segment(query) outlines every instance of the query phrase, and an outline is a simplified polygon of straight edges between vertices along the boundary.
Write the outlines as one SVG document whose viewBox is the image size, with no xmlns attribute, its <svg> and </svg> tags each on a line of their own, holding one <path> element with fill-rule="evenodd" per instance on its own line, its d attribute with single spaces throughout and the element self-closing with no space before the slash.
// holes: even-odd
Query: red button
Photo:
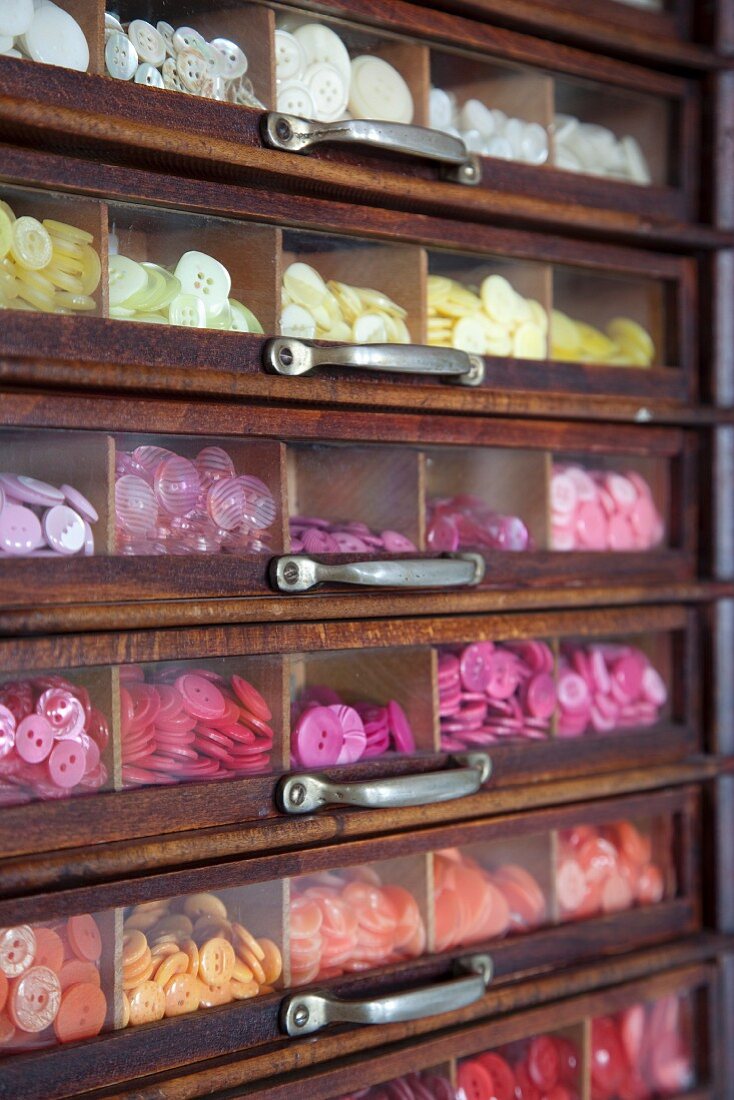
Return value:
<svg viewBox="0 0 734 1100">
<path fill-rule="evenodd" d="M 493 1080 L 486 1068 L 478 1060 L 461 1063 L 458 1070 L 458 1085 L 465 1093 L 467 1100 L 493 1100 Z"/>
</svg>

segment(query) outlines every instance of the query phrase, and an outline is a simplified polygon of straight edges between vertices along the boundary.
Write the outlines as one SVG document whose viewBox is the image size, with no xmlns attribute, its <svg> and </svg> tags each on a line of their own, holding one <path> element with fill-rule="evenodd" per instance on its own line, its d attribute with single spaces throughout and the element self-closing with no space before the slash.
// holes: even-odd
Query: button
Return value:
<svg viewBox="0 0 734 1100">
<path fill-rule="evenodd" d="M 288 32 L 281 29 L 276 29 L 274 39 L 274 45 L 276 69 L 276 77 L 278 81 L 285 82 L 294 79 L 300 79 L 307 66 L 306 58 L 298 39 Z"/>
<path fill-rule="evenodd" d="M 7 1004 L 9 1015 L 14 1025 L 20 1030 L 27 1033 L 36 1033 L 44 1030 L 55 1020 L 61 1003 L 61 991 L 58 976 L 47 967 L 35 965 L 12 983 Z"/>
<path fill-rule="evenodd" d="M 351 72 L 351 68 L 349 56 L 347 49 L 339 35 L 329 27 L 315 23 L 307 23 L 296 29 L 293 34 L 301 49 L 305 58 L 305 69 L 318 62 L 325 63 L 335 68 L 340 75 L 345 86 L 349 87 Z"/>
<path fill-rule="evenodd" d="M 5 0 L 0 10 L 0 34 L 8 36 L 11 40 L 15 37 L 25 34 L 32 24 L 34 17 L 34 5 L 33 0 Z M 11 41 L 8 46 L 13 46 Z"/>
<path fill-rule="evenodd" d="M 226 268 L 215 259 L 201 252 L 191 251 L 183 255 L 176 266 L 175 275 L 180 282 L 183 294 L 192 294 L 202 299 L 209 309 L 219 306 L 228 299 L 231 289 L 231 279 Z"/>
<path fill-rule="evenodd" d="M 33 714 L 24 718 L 17 726 L 15 746 L 18 753 L 24 760 L 30 763 L 38 763 L 46 759 L 50 754 L 54 741 L 54 731 L 49 721 L 41 715 Z"/>
<path fill-rule="evenodd" d="M 75 555 L 83 548 L 87 537 L 84 521 L 78 513 L 66 505 L 56 505 L 45 512 L 43 519 L 43 533 L 48 544 L 51 548 L 64 555 Z"/>
<path fill-rule="evenodd" d="M 371 55 L 364 55 L 354 59 L 351 66 L 351 79 L 349 97 L 349 109 L 356 118 L 371 118 L 409 124 L 413 121 L 414 107 L 411 92 L 403 77 L 393 66 L 381 58 Z"/>
<path fill-rule="evenodd" d="M 459 1088 L 463 1090 L 467 1100 L 493 1100 L 494 1094 L 492 1077 L 479 1061 L 470 1061 L 459 1064 L 457 1079 Z"/>
<path fill-rule="evenodd" d="M 243 76 L 248 71 L 248 60 L 241 48 L 235 43 L 225 38 L 216 38 L 208 44 L 221 56 L 218 67 L 218 74 L 228 80 L 235 80 Z"/>
<path fill-rule="evenodd" d="M 86 519 L 95 524 L 99 518 L 98 512 L 90 501 L 74 487 L 67 484 L 60 485 L 60 491 L 70 506 Z"/>
<path fill-rule="evenodd" d="M 177 679 L 175 685 L 180 693 L 184 707 L 193 716 L 203 719 L 215 719 L 223 716 L 226 712 L 226 706 L 224 696 L 214 684 L 202 677 L 194 674 L 185 674 Z"/>
<path fill-rule="evenodd" d="M 105 62 L 107 71 L 113 78 L 123 80 L 131 80 L 139 67 L 140 61 L 136 49 L 124 33 L 113 32 L 107 40 L 105 48 Z"/>
<path fill-rule="evenodd" d="M 88 44 L 82 28 L 70 14 L 48 0 L 36 7 L 32 24 L 23 35 L 22 43 L 25 51 L 32 60 L 80 71 L 87 71 L 90 57 Z"/>
<path fill-rule="evenodd" d="M 300 764 L 305 767 L 325 767 L 337 763 L 344 744 L 344 731 L 337 715 L 328 708 L 315 707 L 304 712 L 294 732 L 295 746 Z"/>
<path fill-rule="evenodd" d="M 86 768 L 86 753 L 80 745 L 73 741 L 59 741 L 50 754 L 48 762 L 49 773 L 52 780 L 57 786 L 66 789 L 75 787 L 83 778 Z"/>
<path fill-rule="evenodd" d="M 27 216 L 21 216 L 13 223 L 12 230 L 13 238 L 11 246 L 11 254 L 16 263 L 23 268 L 36 271 L 41 269 L 48 265 L 51 260 L 53 252 L 52 242 L 48 232 L 43 225 L 34 218 Z"/>
<path fill-rule="evenodd" d="M 127 29 L 127 34 L 129 39 L 136 51 L 141 62 L 154 66 L 160 66 L 166 58 L 166 44 L 164 39 L 157 29 L 141 18 L 131 21 Z"/>
<path fill-rule="evenodd" d="M 134 79 L 136 84 L 144 84 L 150 87 L 165 88 L 162 74 L 153 65 L 145 63 L 140 65 L 136 71 Z"/>
<path fill-rule="evenodd" d="M 0 930 L 0 969 L 6 978 L 16 978 L 25 972 L 31 967 L 36 952 L 36 938 L 32 928 L 28 924 Z"/>
<path fill-rule="evenodd" d="M 14 555 L 26 555 L 45 544 L 40 522 L 34 513 L 29 509 L 22 506 L 10 503 L 6 503 L 0 516 L 0 547 L 7 553 Z"/>
</svg>

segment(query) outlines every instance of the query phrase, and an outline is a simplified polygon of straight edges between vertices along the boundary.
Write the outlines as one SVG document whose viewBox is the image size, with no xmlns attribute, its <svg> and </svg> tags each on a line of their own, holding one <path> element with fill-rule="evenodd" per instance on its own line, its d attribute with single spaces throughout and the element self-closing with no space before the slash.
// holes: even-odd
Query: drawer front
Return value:
<svg viewBox="0 0 734 1100">
<path fill-rule="evenodd" d="M 682 608 L 662 608 L 421 621 L 371 622 L 367 628 L 330 623 L 264 628 L 116 636 L 113 649 L 127 652 L 126 663 L 110 662 L 111 646 L 104 636 L 2 643 L 0 690 L 5 738 L 0 766 L 0 851 L 6 860 L 28 853 L 142 838 L 154 832 L 174 834 L 183 829 L 292 818 L 320 811 L 339 818 L 351 809 L 351 829 L 394 829 L 403 810 L 421 806 L 436 820 L 526 805 L 536 783 L 674 763 L 700 745 L 699 703 L 693 678 L 697 649 L 697 616 Z M 216 798 L 194 794 L 200 783 L 216 783 Z M 66 760 L 73 745 L 80 760 Z"/>
<path fill-rule="evenodd" d="M 129 1078 L 131 1064 L 151 1071 L 272 1041 L 285 1034 L 284 1045 L 336 1023 L 374 1023 L 431 1018 L 481 1001 L 487 984 L 513 981 L 529 970 L 570 965 L 615 950 L 620 942 L 631 948 L 698 928 L 698 875 L 694 852 L 698 813 L 696 788 L 681 789 L 433 830 L 420 834 L 224 864 L 206 869 L 2 902 L 4 963 L 12 979 L 7 1063 L 0 1084 L 0 1095 L 14 1096 L 20 1080 L 35 1095 L 68 1096 L 82 1079 L 88 1088 Z M 41 1013 L 31 994 L 42 977 L 49 991 Z M 28 1022 L 20 1014 L 29 999 L 34 1012 Z"/>
<path fill-rule="evenodd" d="M 367 606 L 373 592 L 423 593 L 451 590 L 480 593 L 526 585 L 681 581 L 693 577 L 696 509 L 691 491 L 695 437 L 677 430 L 386 417 L 288 415 L 289 441 L 282 441 L 283 415 L 276 409 L 230 407 L 213 419 L 214 406 L 114 402 L 10 395 L 3 398 L 1 442 L 9 475 L 3 480 L 9 518 L 1 570 L 4 608 L 27 608 L 30 590 L 37 608 L 126 601 L 114 624 L 119 629 L 135 607 L 147 601 L 263 596 L 274 591 L 289 599 L 289 618 L 300 617 L 296 608 L 316 594 L 354 591 Z M 283 613 L 271 596 L 258 604 L 266 616 Z M 60 430 L 65 419 L 78 426 L 85 418 L 98 430 Z M 462 445 L 468 434 L 478 445 Z"/>
<path fill-rule="evenodd" d="M 0 289 L 9 311 L 0 346 L 9 359 L 7 379 L 37 383 L 43 378 L 27 359 L 28 341 L 56 365 L 60 382 L 73 364 L 73 384 L 211 393 L 234 390 L 246 396 L 356 403 L 372 400 L 396 405 L 478 411 L 525 409 L 519 397 L 531 393 L 543 404 L 568 394 L 576 415 L 608 414 L 611 397 L 631 419 L 646 410 L 694 401 L 698 388 L 695 336 L 696 301 L 693 260 L 672 255 L 404 216 L 400 227 L 388 212 L 359 210 L 351 220 L 335 205 L 313 199 L 314 209 L 299 207 L 300 228 L 291 228 L 285 211 L 275 219 L 257 192 L 237 191 L 235 220 L 231 191 L 215 184 L 182 183 L 178 201 L 209 208 L 207 215 L 124 201 L 138 193 L 159 201 L 160 177 L 100 169 L 109 184 L 109 199 L 0 184 L 5 230 L 19 238 L 3 263 Z M 51 223 L 51 233 L 39 227 L 34 270 L 23 267 L 29 219 Z M 54 169 L 31 157 L 30 173 L 49 182 Z M 336 232 L 308 230 L 309 214 L 314 227 L 331 218 Z M 76 179 L 89 179 L 89 165 L 75 168 Z M 27 172 L 25 155 L 15 159 L 20 173 Z"/>
<path fill-rule="evenodd" d="M 633 1088 L 640 1097 L 677 1096 L 714 1097 L 718 1081 L 713 1055 L 719 981 L 714 966 L 692 967 L 658 974 L 645 981 L 613 987 L 604 992 L 557 1002 L 552 1009 L 541 1008 L 486 1025 L 467 1028 L 449 1038 L 432 1039 L 399 1052 L 377 1055 L 368 1061 L 353 1060 L 346 1066 L 305 1071 L 299 1079 L 299 1090 L 310 1100 L 381 1100 L 385 1097 L 441 1098 L 511 1096 L 516 1087 L 534 1097 L 556 1089 L 563 1096 L 603 1095 L 615 1100 Z M 285 1081 L 253 1090 L 252 1095 L 271 1100 L 289 1095 Z"/>
<path fill-rule="evenodd" d="M 169 44 L 152 23 L 143 28 L 133 5 L 119 9 L 124 28 L 133 20 L 131 36 L 118 24 L 105 24 L 102 4 L 72 5 L 81 27 L 80 59 L 87 39 L 89 75 L 60 71 L 48 75 L 14 57 L 2 57 L 0 73 L 10 96 L 2 121 L 7 134 L 22 123 L 33 126 L 33 113 L 44 103 L 44 130 L 60 132 L 68 139 L 79 133 L 85 113 L 99 114 L 95 145 L 127 146 L 132 157 L 173 152 L 185 159 L 243 163 L 278 176 L 297 174 L 294 153 L 311 155 L 312 171 L 334 190 L 349 183 L 351 168 L 357 168 L 368 191 L 398 200 L 401 186 L 411 185 L 418 204 L 437 201 L 478 210 L 484 193 L 503 192 L 619 210 L 633 215 L 683 220 L 695 217 L 694 156 L 697 111 L 695 83 L 618 62 L 458 19 L 450 20 L 400 4 L 380 4 L 369 26 L 358 21 L 363 12 L 357 3 L 334 4 L 334 17 L 296 7 L 254 3 L 202 13 L 199 27 L 179 26 L 190 19 L 182 5 L 162 27 Z M 315 42 L 325 43 L 324 54 L 334 62 L 327 73 L 308 71 L 320 58 Z M 30 28 L 26 52 L 32 51 L 37 32 Z M 216 132 L 217 142 L 206 148 L 203 139 Z M 206 39 L 228 46 L 208 50 Z M 63 102 L 72 96 L 77 116 Z"/>
</svg>

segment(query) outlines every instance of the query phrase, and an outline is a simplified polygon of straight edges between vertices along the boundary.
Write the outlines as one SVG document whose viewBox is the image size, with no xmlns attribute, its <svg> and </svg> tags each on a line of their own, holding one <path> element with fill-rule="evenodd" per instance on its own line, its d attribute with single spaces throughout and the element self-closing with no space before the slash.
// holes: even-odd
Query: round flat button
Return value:
<svg viewBox="0 0 734 1100">
<path fill-rule="evenodd" d="M 313 118 L 315 114 L 314 100 L 308 87 L 300 80 L 291 79 L 281 84 L 277 91 L 277 109 L 281 112 L 305 118 Z"/>
<path fill-rule="evenodd" d="M 0 548 L 7 553 L 14 555 L 23 555 L 28 554 L 44 544 L 44 540 L 40 522 L 34 513 L 22 505 L 6 504 L 0 516 Z"/>
<path fill-rule="evenodd" d="M 206 328 L 207 324 L 206 306 L 203 300 L 198 295 L 186 293 L 177 295 L 169 305 L 169 321 L 171 325 L 183 327 Z"/>
<path fill-rule="evenodd" d="M 148 287 L 148 275 L 144 268 L 134 260 L 118 254 L 114 254 L 109 257 L 109 298 L 111 307 L 122 306 L 132 297 Z M 135 66 L 130 74 L 130 79 L 138 67 L 136 62 Z"/>
<path fill-rule="evenodd" d="M 348 95 L 348 88 L 339 72 L 334 66 L 324 62 L 316 62 L 308 67 L 303 77 L 303 81 L 308 88 L 313 101 L 315 116 L 318 120 L 326 122 L 334 121 L 342 115 L 347 105 Z"/>
<path fill-rule="evenodd" d="M 231 289 L 231 278 L 226 268 L 215 259 L 201 252 L 191 251 L 183 254 L 176 267 L 175 274 L 181 283 L 182 293 L 195 295 L 203 300 L 208 309 L 218 306 L 228 300 Z"/>
<path fill-rule="evenodd" d="M 41 480 L 23 475 L 18 476 L 5 474 L 0 474 L 0 482 L 5 488 L 7 495 L 18 502 L 49 507 L 55 504 L 64 502 L 64 493 L 53 486 Z"/>
<path fill-rule="evenodd" d="M 140 65 L 136 71 L 134 79 L 136 84 L 144 84 L 150 87 L 163 88 L 165 87 L 163 76 L 156 67 L 148 63 L 144 63 Z"/>
<path fill-rule="evenodd" d="M 107 1003 L 105 995 L 98 984 L 88 981 L 69 986 L 63 993 L 59 1010 L 54 1023 L 54 1030 L 59 1041 L 65 1043 L 93 1037 L 100 1033 L 104 1025 L 107 1011 Z"/>
<path fill-rule="evenodd" d="M 349 86 L 351 69 L 348 51 L 341 38 L 331 28 L 315 23 L 308 23 L 298 28 L 293 32 L 293 36 L 301 47 L 306 61 L 306 67 L 318 62 L 323 62 L 332 66 L 339 72 L 345 85 Z"/>
<path fill-rule="evenodd" d="M 12 38 L 25 34 L 30 28 L 34 18 L 34 5 L 33 0 L 4 0 L 0 7 L 0 34 Z"/>
<path fill-rule="evenodd" d="M 408 754 L 415 752 L 416 746 L 412 728 L 403 708 L 396 700 L 391 700 L 387 707 L 389 725 L 396 751 Z"/>
<path fill-rule="evenodd" d="M 243 707 L 255 717 L 265 722 L 271 721 L 272 713 L 266 701 L 253 685 L 234 673 L 230 681 L 232 688 Z"/>
<path fill-rule="evenodd" d="M 204 678 L 195 674 L 186 674 L 175 680 L 175 686 L 180 693 L 184 708 L 188 713 L 197 718 L 205 720 L 210 720 L 223 717 L 227 712 L 226 700 L 215 684 Z"/>
<path fill-rule="evenodd" d="M 109 75 L 116 79 L 125 80 L 131 80 L 139 67 L 140 61 L 134 46 L 124 33 L 113 32 L 107 40 L 105 48 L 105 63 Z"/>
<path fill-rule="evenodd" d="M 235 43 L 225 38 L 216 38 L 208 44 L 214 49 L 219 56 L 218 74 L 228 80 L 234 80 L 244 76 L 248 69 L 248 60 L 242 49 Z"/>
<path fill-rule="evenodd" d="M 277 80 L 283 82 L 293 79 L 300 79 L 306 68 L 306 58 L 299 41 L 291 34 L 285 30 L 277 29 L 275 33 L 274 42 Z"/>
<path fill-rule="evenodd" d="M 25 972 L 32 964 L 36 950 L 36 939 L 32 928 L 28 924 L 0 930 L 0 970 L 8 978 L 15 978 Z"/>
<path fill-rule="evenodd" d="M 490 662 L 494 653 L 494 645 L 490 642 L 482 642 L 466 647 L 461 655 L 460 662 L 461 681 L 466 690 L 482 693 L 486 692 L 491 676 Z"/>
<path fill-rule="evenodd" d="M 138 55 L 140 60 L 153 66 L 161 66 L 167 55 L 165 40 L 157 29 L 144 20 L 137 19 L 130 22 L 127 33 L 130 40 Z"/>
<path fill-rule="evenodd" d="M 391 65 L 381 58 L 370 55 L 364 55 L 352 61 L 349 100 L 349 109 L 354 116 L 360 118 L 372 118 L 408 124 L 412 122 L 414 111 L 413 99 L 409 87 L 400 73 Z"/>
<path fill-rule="evenodd" d="M 59 741 L 55 746 L 48 759 L 48 767 L 51 778 L 58 787 L 69 789 L 77 785 L 83 777 L 86 769 L 86 753 L 82 746 L 70 739 L 69 741 Z"/>
<path fill-rule="evenodd" d="M 66 555 L 73 555 L 77 553 L 84 547 L 86 536 L 84 521 L 76 511 L 65 505 L 56 505 L 46 511 L 43 517 L 43 531 L 48 545 L 59 553 Z"/>
<path fill-rule="evenodd" d="M 217 936 L 207 941 L 199 950 L 199 975 L 209 986 L 220 986 L 229 981 L 233 973 L 236 961 L 234 949 L 229 941 Z"/>
<path fill-rule="evenodd" d="M 13 1024 L 22 1032 L 33 1033 L 42 1031 L 55 1020 L 61 1001 L 61 991 L 58 976 L 47 967 L 33 966 L 12 984 L 8 1001 L 8 1011 Z"/>
<path fill-rule="evenodd" d="M 478 1060 L 463 1063 L 459 1066 L 457 1079 L 459 1087 L 465 1095 L 467 1100 L 492 1100 L 494 1093 L 492 1075 Z"/>
<path fill-rule="evenodd" d="M 36 7 L 33 22 L 24 35 L 24 46 L 32 60 L 80 71 L 87 71 L 90 57 L 88 44 L 81 26 L 69 13 L 52 3 L 45 3 Z"/>
<path fill-rule="evenodd" d="M 87 498 L 81 492 L 69 485 L 65 484 L 60 487 L 61 492 L 65 498 L 66 502 L 86 519 L 95 524 L 99 518 L 98 512 Z"/>
<path fill-rule="evenodd" d="M 28 216 L 24 216 L 17 219 L 13 224 L 12 230 L 13 238 L 11 246 L 11 254 L 19 266 L 27 270 L 38 271 L 47 266 L 51 261 L 53 254 L 53 245 L 47 229 L 35 218 Z"/>
<path fill-rule="evenodd" d="M 176 66 L 178 74 L 185 88 L 190 92 L 198 95 L 204 82 L 210 76 L 210 69 L 206 60 L 198 50 L 188 48 L 181 51 L 176 57 Z"/>
<path fill-rule="evenodd" d="M 16 748 L 19 755 L 28 763 L 39 763 L 48 757 L 54 744 L 54 731 L 52 725 L 44 716 L 37 714 L 32 714 L 23 719 L 17 727 L 16 736 Z"/>
<path fill-rule="evenodd" d="M 301 716 L 295 731 L 295 746 L 300 765 L 307 767 L 325 767 L 336 763 L 342 750 L 344 739 L 344 733 L 339 719 L 331 709 L 324 707 L 311 707 Z"/>
</svg>

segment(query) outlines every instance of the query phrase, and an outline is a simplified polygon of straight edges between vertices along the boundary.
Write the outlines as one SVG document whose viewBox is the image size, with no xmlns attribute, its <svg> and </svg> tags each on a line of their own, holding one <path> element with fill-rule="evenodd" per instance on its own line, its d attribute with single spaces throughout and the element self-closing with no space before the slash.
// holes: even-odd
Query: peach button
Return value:
<svg viewBox="0 0 734 1100">
<path fill-rule="evenodd" d="M 124 932 L 122 957 L 124 966 L 131 967 L 143 957 L 148 946 L 146 937 L 139 929 L 129 929 Z"/>
<path fill-rule="evenodd" d="M 183 951 L 177 951 L 162 960 L 155 973 L 155 982 L 165 989 L 172 978 L 178 975 L 186 974 L 189 964 L 189 957 L 187 953 Z"/>
<path fill-rule="evenodd" d="M 165 1013 L 166 1005 L 166 997 L 163 988 L 154 981 L 145 981 L 137 987 L 130 997 L 130 1024 L 135 1025 L 158 1021 L 162 1019 Z"/>
<path fill-rule="evenodd" d="M 90 915 L 85 914 L 71 917 L 67 924 L 67 933 L 70 945 L 75 955 L 80 959 L 92 962 L 98 961 L 101 955 L 102 946 L 100 933 L 94 918 Z"/>
<path fill-rule="evenodd" d="M 200 950 L 199 959 L 199 968 L 201 977 L 209 986 L 220 986 L 227 982 L 231 979 L 236 961 L 234 949 L 230 943 L 222 938 L 217 937 L 206 942 Z"/>
<path fill-rule="evenodd" d="M 202 985 L 197 978 L 188 973 L 179 973 L 170 979 L 165 987 L 165 1016 L 170 1017 L 177 1016 L 197 1010 L 200 1004 Z"/>
</svg>

